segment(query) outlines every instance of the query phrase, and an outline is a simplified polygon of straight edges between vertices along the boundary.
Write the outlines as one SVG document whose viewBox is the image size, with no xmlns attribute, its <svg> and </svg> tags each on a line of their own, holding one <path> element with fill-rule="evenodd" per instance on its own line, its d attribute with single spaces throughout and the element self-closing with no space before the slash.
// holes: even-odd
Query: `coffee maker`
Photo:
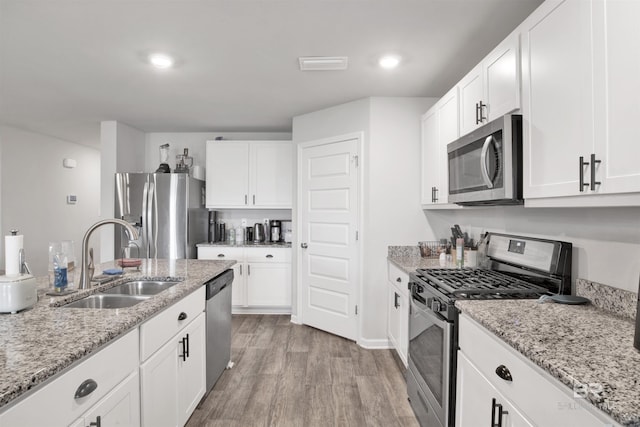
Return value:
<svg viewBox="0 0 640 427">
<path fill-rule="evenodd" d="M 270 230 L 271 242 L 277 242 L 281 241 L 282 236 L 281 233 L 281 221 L 279 220 L 271 220 L 270 223 Z"/>
</svg>

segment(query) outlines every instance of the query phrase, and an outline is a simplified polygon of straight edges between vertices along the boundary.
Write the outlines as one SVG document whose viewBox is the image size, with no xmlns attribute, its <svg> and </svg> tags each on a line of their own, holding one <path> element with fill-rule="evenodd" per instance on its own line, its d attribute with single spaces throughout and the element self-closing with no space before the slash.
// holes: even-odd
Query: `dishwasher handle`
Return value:
<svg viewBox="0 0 640 427">
<path fill-rule="evenodd" d="M 205 283 L 206 289 L 206 301 L 212 298 L 219 293 L 228 286 L 232 286 L 232 283 L 234 278 L 234 274 L 233 270 L 229 269 Z"/>
</svg>

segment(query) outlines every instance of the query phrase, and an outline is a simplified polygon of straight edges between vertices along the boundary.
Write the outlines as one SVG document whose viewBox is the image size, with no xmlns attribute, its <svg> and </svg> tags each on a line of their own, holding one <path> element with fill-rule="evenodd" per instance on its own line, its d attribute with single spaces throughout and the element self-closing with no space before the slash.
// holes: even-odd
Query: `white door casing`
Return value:
<svg viewBox="0 0 640 427">
<path fill-rule="evenodd" d="M 299 295 L 298 314 L 302 323 L 353 340 L 359 339 L 359 324 L 357 310 L 360 294 L 360 249 L 358 237 L 360 199 L 359 194 L 359 161 L 361 134 L 356 134 L 303 143 L 298 146 L 298 205 L 300 254 L 298 258 L 299 274 Z"/>
</svg>

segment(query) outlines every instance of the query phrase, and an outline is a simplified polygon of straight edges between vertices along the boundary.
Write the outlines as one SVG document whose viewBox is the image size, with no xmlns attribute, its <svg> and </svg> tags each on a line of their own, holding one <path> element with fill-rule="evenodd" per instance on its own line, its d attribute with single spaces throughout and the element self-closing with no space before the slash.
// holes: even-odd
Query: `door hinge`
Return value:
<svg viewBox="0 0 640 427">
<path fill-rule="evenodd" d="M 359 167 L 359 157 L 358 155 L 354 155 L 353 158 L 354 164 L 355 162 L 355 167 Z"/>
<path fill-rule="evenodd" d="M 356 304 L 355 309 L 355 315 L 358 315 L 358 307 Z"/>
</svg>

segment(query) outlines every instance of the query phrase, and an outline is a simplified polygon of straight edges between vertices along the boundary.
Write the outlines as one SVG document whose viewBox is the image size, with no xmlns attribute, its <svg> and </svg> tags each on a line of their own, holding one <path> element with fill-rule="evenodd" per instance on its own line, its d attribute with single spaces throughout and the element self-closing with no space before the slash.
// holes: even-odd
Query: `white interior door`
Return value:
<svg viewBox="0 0 640 427">
<path fill-rule="evenodd" d="M 359 292 L 359 254 L 357 238 L 358 214 L 358 156 L 359 138 L 337 139 L 332 142 L 311 142 L 300 146 L 299 161 L 299 186 L 300 236 L 301 247 L 300 254 L 301 306 L 299 310 L 303 323 L 352 340 L 357 339 L 357 300 Z"/>
</svg>

